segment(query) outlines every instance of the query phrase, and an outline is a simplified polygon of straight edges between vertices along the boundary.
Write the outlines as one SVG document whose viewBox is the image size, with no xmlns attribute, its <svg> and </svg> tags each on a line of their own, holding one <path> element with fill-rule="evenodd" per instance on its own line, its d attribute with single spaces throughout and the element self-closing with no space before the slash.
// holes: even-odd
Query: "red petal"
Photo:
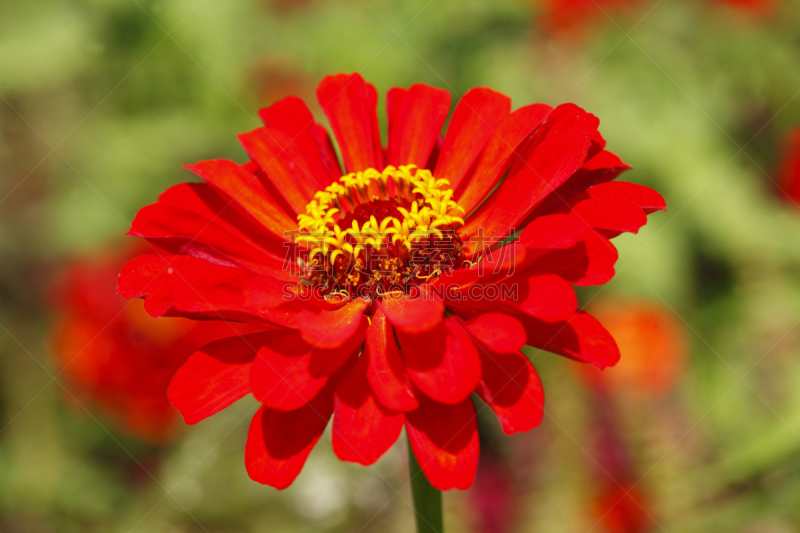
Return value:
<svg viewBox="0 0 800 533">
<path fill-rule="evenodd" d="M 614 266 L 618 258 L 618 253 L 611 241 L 594 231 L 590 230 L 582 241 L 572 248 L 564 250 L 555 250 L 544 255 L 534 261 L 530 267 L 531 271 L 556 274 L 573 285 L 586 286 L 599 285 L 607 282 L 615 275 Z"/>
<path fill-rule="evenodd" d="M 277 237 L 274 231 L 266 228 L 254 218 L 243 210 L 237 202 L 223 192 L 219 191 L 207 183 L 183 183 L 171 187 L 159 195 L 158 204 L 168 204 L 190 211 L 210 220 L 228 232 L 242 235 L 255 242 L 272 256 L 282 260 L 287 254 L 286 240 L 283 235 Z"/>
<path fill-rule="evenodd" d="M 383 156 L 378 133 L 375 128 L 377 121 L 376 108 L 373 99 L 374 87 L 366 83 L 361 75 L 357 73 L 350 75 L 340 74 L 324 78 L 317 89 L 317 97 L 320 104 L 328 118 L 340 148 L 347 172 L 363 171 L 368 168 L 383 169 Z"/>
<path fill-rule="evenodd" d="M 409 385 L 408 376 L 397 346 L 393 331 L 382 310 L 378 308 L 375 313 L 367 333 L 365 350 L 362 356 L 369 359 L 368 378 L 376 395 L 382 404 L 394 410 L 403 411 L 409 411 L 417 408 L 418 404 Z"/>
<path fill-rule="evenodd" d="M 658 210 L 666 211 L 667 207 L 664 198 L 656 191 L 648 187 L 642 185 L 626 182 L 614 181 L 596 185 L 586 190 L 584 197 L 598 199 L 617 199 L 630 201 L 644 210 L 647 215 Z"/>
<path fill-rule="evenodd" d="M 632 168 L 623 162 L 611 152 L 604 150 L 584 163 L 582 167 L 553 193 L 546 198 L 531 214 L 531 219 L 540 216 L 551 213 L 564 206 L 573 198 L 587 189 L 597 184 L 613 180 L 623 172 Z"/>
<path fill-rule="evenodd" d="M 594 317 L 582 311 L 578 311 L 568 322 L 548 323 L 528 318 L 520 318 L 526 328 L 529 345 L 574 359 L 579 361 L 591 363 L 601 369 L 606 367 L 615 365 L 619 360 L 620 352 L 613 338 Z"/>
<path fill-rule="evenodd" d="M 440 299 L 431 294 L 416 293 L 418 294 L 394 295 L 389 295 L 379 302 L 379 305 L 391 323 L 398 329 L 407 333 L 421 333 L 432 329 L 441 323 L 444 310 L 444 305 Z"/>
<path fill-rule="evenodd" d="M 334 417 L 332 439 L 333 449 L 339 459 L 366 465 L 370 465 L 377 461 L 396 441 L 402 429 L 405 418 L 403 413 L 387 409 L 378 401 L 367 377 L 369 360 L 362 356 L 341 378 L 337 387 L 334 403 Z"/>
<path fill-rule="evenodd" d="M 449 112 L 451 96 L 448 91 L 431 87 L 423 84 L 415 84 L 410 87 L 404 97 L 399 115 L 393 117 L 391 140 L 388 147 L 388 164 L 396 166 L 414 164 L 421 168 L 425 167 L 429 157 Z"/>
<path fill-rule="evenodd" d="M 535 147 L 524 160 L 514 165 L 503 183 L 477 214 L 469 218 L 463 232 L 468 235 L 474 234 L 482 227 L 487 235 L 497 237 L 507 235 L 512 228 L 519 228 L 528 214 L 533 210 L 535 206 L 579 169 L 585 159 L 590 142 L 582 132 L 575 130 L 568 130 L 550 135 Z"/>
<path fill-rule="evenodd" d="M 195 319 L 243 321 L 258 324 L 271 322 L 291 327 L 297 318 L 289 312 L 270 313 L 259 310 L 244 302 L 242 294 L 248 283 L 257 276 L 242 269 L 216 265 L 187 256 L 164 256 L 144 255 L 133 260 L 123 267 L 118 280 L 118 293 L 126 298 L 145 297 L 145 309 L 153 316 L 182 316 Z"/>
<path fill-rule="evenodd" d="M 270 485 L 278 489 L 283 489 L 289 486 L 300 472 L 309 454 L 320 438 L 333 412 L 333 398 L 334 384 L 321 391 L 312 401 L 293 411 L 279 411 L 262 406 L 253 418 L 248 435 L 245 452 L 245 462 L 248 473 L 252 479 L 260 483 Z"/>
<path fill-rule="evenodd" d="M 195 353 L 181 366 L 170 383 L 168 393 L 169 400 L 182 414 L 187 424 L 194 424 L 220 411 L 250 392 L 249 372 L 258 349 L 280 333 L 278 330 L 269 332 L 252 334 L 222 339 L 208 344 Z"/>
<path fill-rule="evenodd" d="M 444 144 L 440 153 L 434 173 L 437 179 L 447 179 L 450 183 L 450 188 L 457 190 L 458 186 L 482 152 L 490 137 L 510 113 L 512 101 L 506 96 L 487 88 L 475 88 L 468 91 L 458 103 L 448 126 Z"/>
<path fill-rule="evenodd" d="M 526 343 L 525 329 L 519 321 L 511 316 L 500 313 L 484 313 L 463 323 L 468 332 L 483 345 L 496 352 L 505 353 L 514 353 L 520 350 Z"/>
<path fill-rule="evenodd" d="M 253 395 L 268 407 L 281 410 L 290 410 L 297 409 L 316 395 L 328 382 L 331 376 L 337 372 L 347 361 L 359 351 L 363 338 L 354 337 L 342 346 L 333 350 L 324 350 L 313 347 L 303 342 L 298 333 L 293 331 L 276 338 L 267 346 L 262 347 L 253 363 L 250 375 Z"/>
<path fill-rule="evenodd" d="M 184 166 L 200 177 L 210 185 L 223 192 L 241 206 L 243 210 L 279 237 L 285 239 L 287 233 L 297 229 L 297 222 L 278 206 L 256 176 L 246 171 L 235 163 L 225 160 L 212 160 Z"/>
<path fill-rule="evenodd" d="M 522 275 L 511 279 L 508 283 L 519 283 L 520 299 L 517 305 L 522 312 L 539 319 L 549 322 L 565 320 L 572 316 L 577 310 L 577 298 L 571 285 L 562 278 L 556 275 L 550 275 L 532 276 L 526 279 Z"/>
<path fill-rule="evenodd" d="M 587 160 L 594 158 L 605 147 L 605 141 L 597 130 L 600 120 L 592 114 L 587 112 L 575 104 L 568 103 L 557 106 L 547 118 L 547 120 L 532 138 L 532 144 L 536 145 L 548 137 L 560 132 L 571 130 L 580 131 L 592 142 L 587 154 Z"/>
<path fill-rule="evenodd" d="M 421 402 L 420 407 L 406 415 L 406 428 L 411 447 L 425 475 L 434 487 L 441 490 L 458 489 L 466 489 L 471 486 L 476 473 L 479 453 L 479 443 L 475 411 L 472 400 L 468 398 L 455 405 L 446 405 L 426 399 Z"/>
<path fill-rule="evenodd" d="M 454 196 L 460 205 L 469 213 L 482 202 L 507 172 L 514 160 L 514 156 L 521 148 L 524 142 L 546 118 L 551 111 L 552 107 L 542 104 L 535 104 L 522 107 L 509 115 L 501 122 L 491 136 L 474 172 L 462 181 Z"/>
<path fill-rule="evenodd" d="M 335 180 L 343 175 L 340 163 L 330 135 L 326 129 L 321 124 L 314 124 L 314 136 L 324 165 L 327 170 L 329 175 Z"/>
<path fill-rule="evenodd" d="M 247 268 L 252 271 L 267 274 L 280 273 L 283 265 L 283 259 L 268 252 L 246 235 L 234 228 L 216 223 L 224 221 L 215 217 L 210 219 L 174 205 L 159 202 L 144 207 L 137 213 L 128 234 L 146 239 L 173 253 L 191 256 L 219 265 Z"/>
<path fill-rule="evenodd" d="M 393 87 L 387 93 L 386 101 L 387 123 L 387 128 L 388 134 L 387 145 L 392 145 L 399 144 L 399 140 L 395 134 L 395 126 L 400 120 L 402 105 L 403 101 L 408 90 L 403 88 Z"/>
<path fill-rule="evenodd" d="M 533 366 L 525 356 L 519 353 L 498 353 L 482 352 L 481 357 L 484 372 L 476 393 L 493 409 L 499 419 L 504 432 L 509 435 L 519 432 L 530 430 L 539 425 L 543 417 L 544 397 L 541 381 Z"/>
<path fill-rule="evenodd" d="M 437 401 L 450 404 L 459 403 L 473 392 L 481 376 L 480 359 L 476 349 L 462 322 L 456 317 L 448 317 L 437 328 L 422 334 L 410 335 L 397 331 L 401 352 L 408 373 L 415 384 L 423 393 Z"/>
<path fill-rule="evenodd" d="M 299 316 L 299 329 L 305 342 L 323 349 L 331 349 L 339 347 L 347 341 L 361 329 L 366 330 L 367 319 L 362 315 L 368 303 L 363 300 L 357 299 L 333 311 L 304 309 Z M 359 334 L 363 338 L 363 331 Z"/>
<path fill-rule="evenodd" d="M 529 248 L 554 249 L 565 249 L 573 246 L 583 239 L 586 233 L 586 225 L 576 216 L 569 214 L 554 214 L 538 217 L 525 227 L 519 236 L 519 241 Z"/>
<path fill-rule="evenodd" d="M 642 209 L 633 203 L 627 200 L 612 198 L 602 198 L 600 199 L 589 199 L 580 201 L 572 208 L 571 212 L 585 223 L 607 237 L 613 237 L 622 232 L 629 232 L 636 233 L 647 221 L 646 215 Z"/>
<path fill-rule="evenodd" d="M 304 213 L 306 206 L 321 187 L 331 182 L 319 156 L 310 160 L 305 157 L 300 146 L 295 145 L 292 137 L 281 131 L 267 127 L 262 127 L 255 130 L 238 135 L 239 141 L 248 154 L 263 170 L 260 178 L 269 180 L 296 213 Z"/>
<path fill-rule="evenodd" d="M 300 160 L 307 163 L 314 179 L 321 188 L 330 184 L 332 180 L 338 178 L 340 174 L 334 176 L 329 174 L 323 162 L 314 132 L 316 126 L 313 115 L 303 100 L 292 95 L 276 102 L 272 105 L 259 111 L 259 116 L 266 125 L 284 133 L 291 139 L 289 145 L 301 155 Z"/>
</svg>

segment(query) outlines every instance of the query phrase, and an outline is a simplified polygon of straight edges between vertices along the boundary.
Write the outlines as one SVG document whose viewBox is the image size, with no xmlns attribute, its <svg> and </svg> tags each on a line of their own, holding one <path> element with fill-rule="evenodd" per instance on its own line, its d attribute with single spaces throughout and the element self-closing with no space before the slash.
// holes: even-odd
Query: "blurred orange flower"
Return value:
<svg viewBox="0 0 800 533">
<path fill-rule="evenodd" d="M 654 523 L 647 506 L 647 502 L 634 483 L 618 485 L 609 482 L 607 487 L 600 492 L 594 503 L 594 515 L 598 521 L 608 533 L 646 533 L 653 530 Z"/>
<path fill-rule="evenodd" d="M 590 311 L 606 328 L 617 342 L 621 355 L 620 362 L 612 369 L 603 372 L 589 365 L 580 365 L 581 376 L 593 386 L 608 387 L 617 390 L 624 390 L 648 396 L 656 396 L 667 392 L 673 388 L 683 371 L 686 354 L 686 342 L 683 328 L 673 312 L 664 306 L 643 302 L 629 302 L 610 300 L 593 306 Z"/>
<path fill-rule="evenodd" d="M 141 439 L 155 443 L 164 442 L 174 434 L 178 413 L 167 400 L 167 389 L 172 376 L 193 352 L 209 342 L 244 331 L 242 325 L 223 322 L 198 322 L 181 318 L 166 318 L 155 320 L 146 313 L 141 300 L 126 301 L 116 294 L 117 273 L 128 260 L 144 251 L 138 247 L 133 251 L 116 255 L 104 253 L 77 261 L 68 266 L 57 283 L 54 307 L 59 315 L 52 328 L 51 343 L 57 369 L 66 379 L 65 386 L 73 400 L 96 409 L 122 429 Z"/>
</svg>

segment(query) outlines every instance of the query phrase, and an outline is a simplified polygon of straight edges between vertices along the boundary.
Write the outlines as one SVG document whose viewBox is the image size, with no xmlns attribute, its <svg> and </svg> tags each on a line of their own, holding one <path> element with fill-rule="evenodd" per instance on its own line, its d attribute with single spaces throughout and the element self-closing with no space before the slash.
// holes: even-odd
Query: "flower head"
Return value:
<svg viewBox="0 0 800 533">
<path fill-rule="evenodd" d="M 129 260 L 149 248 L 145 246 L 120 254 L 98 254 L 73 262 L 64 272 L 58 284 L 54 306 L 58 316 L 51 332 L 51 343 L 57 366 L 66 378 L 68 394 L 81 404 L 89 404 L 126 431 L 142 439 L 153 442 L 163 442 L 174 434 L 177 413 L 166 397 L 167 388 L 174 374 L 193 352 L 211 341 L 235 334 L 248 326 L 217 322 L 204 324 L 180 318 L 157 321 L 148 316 L 139 301 L 127 302 L 113 293 L 119 269 Z"/>
<path fill-rule="evenodd" d="M 214 342 L 194 354 L 174 376 L 168 395 L 188 423 L 196 423 L 250 393 L 263 404 L 251 424 L 244 458 L 251 478 L 281 488 L 290 485 L 333 416 L 333 449 L 340 459 L 370 465 L 394 443 L 405 426 L 413 450 L 430 482 L 439 489 L 466 488 L 473 482 L 479 451 L 473 392 L 496 413 L 506 434 L 530 430 L 542 421 L 544 401 L 540 379 L 520 348 L 527 344 L 601 367 L 616 364 L 620 354 L 612 338 L 594 318 L 578 309 L 573 285 L 601 285 L 613 276 L 617 252 L 609 240 L 624 231 L 637 232 L 652 211 L 666 208 L 662 197 L 646 187 L 612 180 L 629 167 L 605 149 L 597 118 L 574 105 L 526 105 L 512 112 L 510 98 L 486 88 L 471 89 L 457 103 L 444 136 L 440 134 L 451 109 L 449 92 L 420 84 L 387 92 L 388 142 L 382 145 L 376 109 L 379 93 L 358 74 L 325 77 L 316 93 L 336 138 L 344 170 L 328 133 L 299 98 L 287 98 L 259 112 L 265 126 L 238 136 L 250 160 L 243 165 L 225 160 L 204 161 L 188 167 L 206 182 L 175 185 L 138 213 L 129 233 L 149 240 L 161 253 L 142 256 L 127 264 L 119 278 L 119 292 L 126 297 L 142 297 L 150 315 L 241 321 L 262 326 L 264 331 Z"/>
</svg>

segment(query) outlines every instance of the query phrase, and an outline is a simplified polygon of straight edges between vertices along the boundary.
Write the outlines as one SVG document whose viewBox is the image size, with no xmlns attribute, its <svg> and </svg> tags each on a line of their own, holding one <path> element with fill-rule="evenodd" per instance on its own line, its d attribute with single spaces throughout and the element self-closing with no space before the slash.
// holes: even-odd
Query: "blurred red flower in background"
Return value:
<svg viewBox="0 0 800 533">
<path fill-rule="evenodd" d="M 589 464 L 592 473 L 593 489 L 591 515 L 608 533 L 645 533 L 652 530 L 655 525 L 651 503 L 645 496 L 640 487 L 641 478 L 636 474 L 636 469 L 624 435 L 620 430 L 618 422 L 620 417 L 607 389 L 598 387 L 590 387 L 591 415 L 589 432 L 591 439 L 589 450 L 591 460 Z"/>
<path fill-rule="evenodd" d="M 58 315 L 52 328 L 51 341 L 56 365 L 66 378 L 66 387 L 73 400 L 97 410 L 123 430 L 141 439 L 156 443 L 163 442 L 174 434 L 178 413 L 167 399 L 167 389 L 172 376 L 194 351 L 211 341 L 234 334 L 248 326 L 214 322 L 201 323 L 181 318 L 154 320 L 144 310 L 141 301 L 127 302 L 115 293 L 119 269 L 129 260 L 150 248 L 137 246 L 132 253 L 101 253 L 74 262 L 65 269 L 57 283 L 54 307 Z"/>
<path fill-rule="evenodd" d="M 776 0 L 713 0 L 719 3 L 723 3 L 739 10 L 755 14 L 766 14 L 770 12 L 776 7 Z"/>
<path fill-rule="evenodd" d="M 258 61 L 252 69 L 254 84 L 258 89 L 258 100 L 265 105 L 269 105 L 288 96 L 299 96 L 304 98 L 313 96 L 314 88 L 309 75 L 297 66 L 298 60 L 279 57 L 266 57 Z"/>
<path fill-rule="evenodd" d="M 782 196 L 793 205 L 797 206 L 800 201 L 800 126 L 789 131 L 785 136 L 783 155 L 778 168 L 778 183 Z"/>
<path fill-rule="evenodd" d="M 596 23 L 611 22 L 610 18 L 627 9 L 642 4 L 642 0 L 535 0 L 542 10 L 542 17 L 544 26 L 554 33 L 579 37 L 587 27 Z"/>
<path fill-rule="evenodd" d="M 495 411 L 506 434 L 533 429 L 542 420 L 544 399 L 538 374 L 520 350 L 525 343 L 604 368 L 620 358 L 614 340 L 591 315 L 578 310 L 573 285 L 601 285 L 613 277 L 617 253 L 609 239 L 623 232 L 637 232 L 652 211 L 666 209 L 662 196 L 643 186 L 612 180 L 629 167 L 605 149 L 597 118 L 574 105 L 529 105 L 512 112 L 510 98 L 484 87 L 468 91 L 455 108 L 444 137 L 440 133 L 450 111 L 450 93 L 423 84 L 391 89 L 387 94 L 388 146 L 382 147 L 376 110 L 378 92 L 358 74 L 327 76 L 316 89 L 319 102 L 331 125 L 347 172 L 345 176 L 328 133 L 299 98 L 287 98 L 259 112 L 266 126 L 238 136 L 250 159 L 244 166 L 223 159 L 188 166 L 206 182 L 175 185 L 138 213 L 129 233 L 146 239 L 164 252 L 141 256 L 124 267 L 118 282 L 122 296 L 143 298 L 150 315 L 241 320 L 262 327 L 262 332 L 210 343 L 181 366 L 170 386 L 169 397 L 188 423 L 196 423 L 250 393 L 263 404 L 251 423 L 245 454 L 247 471 L 254 480 L 281 488 L 291 485 L 333 415 L 333 449 L 341 460 L 372 464 L 394 443 L 405 425 L 413 452 L 432 485 L 438 489 L 467 488 L 474 480 L 479 450 L 475 411 L 470 395 L 475 392 Z M 519 238 L 502 245 L 503 240 L 521 228 Z"/>
<path fill-rule="evenodd" d="M 600 23 L 612 23 L 613 18 L 626 11 L 645 3 L 645 0 L 534 0 L 534 4 L 540 7 L 543 26 L 552 33 L 577 38 L 581 37 L 589 26 Z M 752 14 L 767 14 L 773 11 L 775 0 L 711 0 L 712 2 L 726 4 L 738 10 Z"/>
<path fill-rule="evenodd" d="M 670 391 L 675 386 L 685 367 L 686 351 L 686 341 L 683 327 L 672 311 L 665 306 L 647 302 L 616 300 L 611 299 L 591 306 L 590 311 L 614 337 L 620 350 L 621 359 L 612 372 L 604 372 L 586 365 L 579 368 L 582 377 L 595 387 L 606 387 L 618 391 L 646 396 L 657 396 Z"/>
<path fill-rule="evenodd" d="M 593 513 L 597 520 L 608 533 L 646 533 L 654 529 L 654 522 L 647 507 L 648 503 L 634 483 L 619 485 L 609 481 L 599 492 L 594 502 Z"/>
</svg>

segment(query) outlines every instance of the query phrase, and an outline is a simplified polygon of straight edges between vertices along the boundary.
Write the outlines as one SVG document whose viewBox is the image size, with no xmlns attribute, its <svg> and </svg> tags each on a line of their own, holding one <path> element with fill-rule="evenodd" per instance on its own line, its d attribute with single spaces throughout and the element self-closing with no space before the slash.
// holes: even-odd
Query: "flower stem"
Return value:
<svg viewBox="0 0 800 533">
<path fill-rule="evenodd" d="M 408 451 L 410 480 L 412 491 L 417 529 L 417 533 L 443 533 L 442 502 L 441 491 L 432 486 L 423 472 L 409 444 Z"/>
</svg>

